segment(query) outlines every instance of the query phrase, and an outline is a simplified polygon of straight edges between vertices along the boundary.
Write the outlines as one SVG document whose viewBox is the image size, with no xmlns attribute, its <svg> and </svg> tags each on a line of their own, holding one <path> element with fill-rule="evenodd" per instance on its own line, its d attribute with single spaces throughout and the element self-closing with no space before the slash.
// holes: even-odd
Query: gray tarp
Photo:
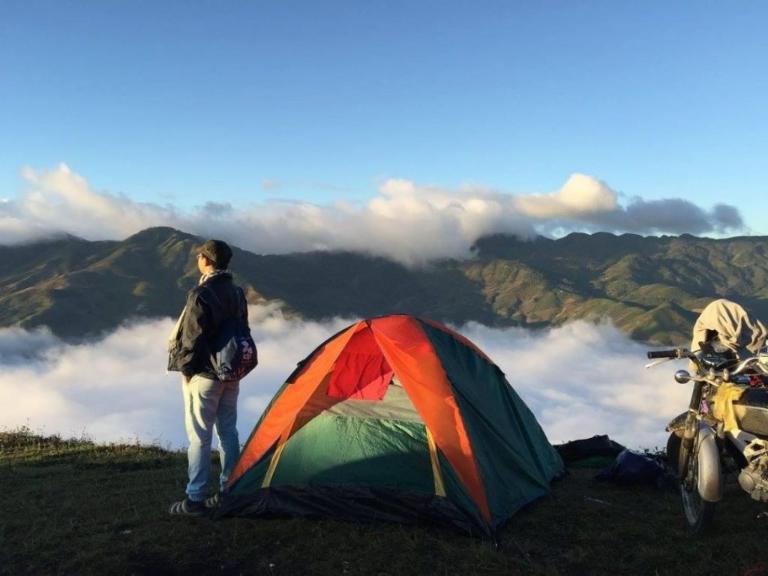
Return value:
<svg viewBox="0 0 768 576">
<path fill-rule="evenodd" d="M 763 346 L 768 335 L 768 330 L 762 322 L 751 315 L 740 305 L 726 299 L 718 299 L 707 305 L 698 318 L 693 329 L 691 350 L 699 350 L 701 342 L 708 342 L 713 336 L 710 332 L 716 332 L 720 343 L 735 353 L 737 357 L 741 359 L 758 353 L 759 349 Z"/>
</svg>

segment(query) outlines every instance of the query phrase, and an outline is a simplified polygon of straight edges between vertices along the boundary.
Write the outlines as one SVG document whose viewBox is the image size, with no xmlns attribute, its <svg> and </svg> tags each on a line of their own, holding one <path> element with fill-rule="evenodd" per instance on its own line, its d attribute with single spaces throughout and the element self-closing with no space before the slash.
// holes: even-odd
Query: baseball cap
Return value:
<svg viewBox="0 0 768 576">
<path fill-rule="evenodd" d="M 226 242 L 220 240 L 210 239 L 205 242 L 198 248 L 197 252 L 205 256 L 214 263 L 217 268 L 223 269 L 227 267 L 232 257 L 232 250 Z"/>
</svg>

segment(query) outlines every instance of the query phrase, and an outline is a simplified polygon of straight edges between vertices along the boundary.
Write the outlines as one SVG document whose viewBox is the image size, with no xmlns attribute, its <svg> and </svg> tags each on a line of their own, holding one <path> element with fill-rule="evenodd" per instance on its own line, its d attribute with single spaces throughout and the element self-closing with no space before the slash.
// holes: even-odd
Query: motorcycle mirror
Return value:
<svg viewBox="0 0 768 576">
<path fill-rule="evenodd" d="M 677 383 L 683 384 L 688 383 L 691 379 L 689 372 L 685 370 L 679 370 L 675 372 L 674 378 Z"/>
</svg>

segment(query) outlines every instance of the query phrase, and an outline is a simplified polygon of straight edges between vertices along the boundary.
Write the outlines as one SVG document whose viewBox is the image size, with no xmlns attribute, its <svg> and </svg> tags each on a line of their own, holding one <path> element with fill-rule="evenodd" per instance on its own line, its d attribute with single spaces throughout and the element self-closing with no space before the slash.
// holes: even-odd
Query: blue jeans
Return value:
<svg viewBox="0 0 768 576">
<path fill-rule="evenodd" d="M 182 383 L 185 414 L 185 426 L 189 442 L 188 455 L 188 471 L 189 481 L 186 490 L 189 500 L 202 501 L 207 497 L 207 485 L 210 473 L 211 461 L 210 457 L 212 434 L 215 429 L 220 444 L 219 451 L 222 471 L 219 480 L 221 489 L 223 489 L 234 467 L 239 454 L 239 440 L 236 426 L 237 418 L 237 399 L 239 391 L 239 382 L 222 382 L 195 375 L 186 384 Z"/>
</svg>

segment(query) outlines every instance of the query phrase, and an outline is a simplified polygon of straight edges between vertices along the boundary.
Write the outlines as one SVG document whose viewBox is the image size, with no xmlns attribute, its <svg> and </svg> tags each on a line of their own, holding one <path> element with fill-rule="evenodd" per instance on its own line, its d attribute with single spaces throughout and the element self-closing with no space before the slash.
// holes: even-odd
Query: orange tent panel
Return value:
<svg viewBox="0 0 768 576">
<path fill-rule="evenodd" d="M 389 364 L 393 368 L 406 392 L 423 419 L 436 444 L 454 469 L 486 521 L 491 522 L 491 516 L 486 496 L 463 420 L 444 370 L 424 332 L 415 320 L 406 316 L 391 316 L 369 321 L 375 337 Z"/>
</svg>

